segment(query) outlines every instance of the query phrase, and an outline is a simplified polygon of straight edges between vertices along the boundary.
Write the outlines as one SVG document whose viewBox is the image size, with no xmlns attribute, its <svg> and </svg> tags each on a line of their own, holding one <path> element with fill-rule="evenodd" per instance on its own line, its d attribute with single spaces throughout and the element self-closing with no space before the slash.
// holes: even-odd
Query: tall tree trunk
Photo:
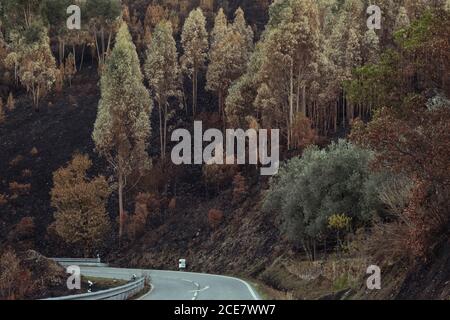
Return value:
<svg viewBox="0 0 450 320">
<path fill-rule="evenodd" d="M 98 63 L 99 67 L 101 66 L 102 62 L 100 51 L 100 47 L 99 47 L 100 45 L 98 41 L 97 29 L 96 31 L 95 29 L 94 33 L 95 45 L 98 59 Z"/>
<path fill-rule="evenodd" d="M 104 28 L 102 25 L 101 32 L 101 37 L 102 53 L 101 51 L 102 55 L 102 65 L 105 60 L 105 58 L 104 54 L 105 56 L 105 43 L 104 32 Z"/>
<path fill-rule="evenodd" d="M 17 87 L 19 83 L 18 72 L 18 65 L 15 61 L 14 66 L 14 72 L 15 82 L 15 86 Z"/>
<path fill-rule="evenodd" d="M 222 118 L 223 111 L 222 109 L 223 107 L 222 102 L 222 98 L 223 92 L 222 94 L 222 89 L 219 89 L 218 94 L 218 101 L 219 117 Z"/>
<path fill-rule="evenodd" d="M 336 100 L 334 106 L 334 114 L 333 118 L 334 132 L 337 132 L 337 126 L 338 110 L 338 100 Z"/>
<path fill-rule="evenodd" d="M 182 91 L 183 105 L 185 109 L 186 116 L 187 118 L 189 114 L 188 111 L 188 104 L 187 104 L 185 92 L 184 85 L 182 85 Z"/>
<path fill-rule="evenodd" d="M 342 102 L 343 100 L 342 107 L 342 119 L 343 123 L 342 124 L 343 128 L 346 128 L 346 118 L 345 116 L 346 106 L 345 89 L 343 89 L 343 93 Z"/>
<path fill-rule="evenodd" d="M 123 171 L 121 167 L 121 164 L 119 164 L 118 181 L 118 185 L 119 215 L 119 239 L 121 239 L 123 234 L 124 216 L 123 194 L 124 182 L 123 175 Z M 121 161 L 120 159 L 119 162 Z"/>
<path fill-rule="evenodd" d="M 73 51 L 74 61 L 74 66 L 76 72 L 76 46 L 77 45 L 73 44 L 72 53 Z"/>
<path fill-rule="evenodd" d="M 299 113 L 300 109 L 300 97 L 301 81 L 300 82 L 301 74 L 301 70 L 299 66 L 298 70 L 297 85 L 296 106 L 296 113 Z"/>
<path fill-rule="evenodd" d="M 305 83 L 302 87 L 302 108 L 301 112 L 306 116 L 307 116 L 306 111 L 306 87 Z"/>
<path fill-rule="evenodd" d="M 83 66 L 84 58 L 85 49 L 86 45 L 87 44 L 83 43 L 82 52 L 81 59 L 79 67 L 79 71 L 81 71 Z"/>
<path fill-rule="evenodd" d="M 287 148 L 288 152 L 290 150 L 291 142 L 290 128 L 289 121 L 289 117 L 287 114 L 286 118 L 287 124 Z"/>
<path fill-rule="evenodd" d="M 196 70 L 195 81 L 195 113 L 197 113 L 198 105 L 198 70 Z"/>
<path fill-rule="evenodd" d="M 163 140 L 163 145 L 164 159 L 165 157 L 166 152 L 167 138 L 167 129 L 168 115 L 167 106 L 167 102 L 164 102 L 164 122 L 163 135 L 164 133 Z"/>
<path fill-rule="evenodd" d="M 218 100 L 219 98 L 219 117 L 222 121 L 223 129 L 225 129 L 226 125 L 225 113 L 224 96 L 224 91 L 221 87 L 221 89 L 219 89 Z"/>
<path fill-rule="evenodd" d="M 106 52 L 108 54 L 110 50 L 111 41 L 112 37 L 112 32 L 109 32 L 108 39 L 107 47 Z"/>
<path fill-rule="evenodd" d="M 293 59 L 291 59 L 290 68 L 290 83 L 289 104 L 289 115 L 288 130 L 288 134 L 290 138 L 292 137 L 292 128 L 294 120 L 293 110 L 294 106 L 293 107 L 294 100 L 293 102 L 294 96 L 294 66 Z M 291 139 L 290 139 L 289 140 L 288 151 L 290 148 L 290 143 Z"/>
<path fill-rule="evenodd" d="M 163 120 L 162 111 L 162 107 L 160 102 L 158 102 L 159 119 L 160 129 L 160 144 L 161 160 L 164 160 L 164 150 L 163 143 L 164 145 L 163 138 Z"/>
<path fill-rule="evenodd" d="M 196 99 L 197 99 L 196 95 L 196 91 L 197 83 L 196 85 L 197 79 L 197 72 L 195 67 L 194 67 L 192 83 L 193 87 L 192 89 L 193 91 L 193 97 L 192 108 L 193 116 L 195 119 L 196 107 Z"/>
</svg>

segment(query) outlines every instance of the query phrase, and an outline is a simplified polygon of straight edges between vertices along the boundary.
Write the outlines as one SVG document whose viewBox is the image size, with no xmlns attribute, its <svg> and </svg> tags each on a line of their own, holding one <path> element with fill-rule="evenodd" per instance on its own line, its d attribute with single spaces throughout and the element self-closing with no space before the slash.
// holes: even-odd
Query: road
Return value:
<svg viewBox="0 0 450 320">
<path fill-rule="evenodd" d="M 152 290 L 148 293 L 140 298 L 143 300 L 259 300 L 260 298 L 251 286 L 246 282 L 240 279 L 226 276 L 205 274 L 188 272 L 130 269 L 103 267 L 85 267 L 81 266 L 81 274 L 88 276 L 129 280 L 134 273 L 138 276 L 144 274 L 148 274 L 151 278 Z"/>
</svg>

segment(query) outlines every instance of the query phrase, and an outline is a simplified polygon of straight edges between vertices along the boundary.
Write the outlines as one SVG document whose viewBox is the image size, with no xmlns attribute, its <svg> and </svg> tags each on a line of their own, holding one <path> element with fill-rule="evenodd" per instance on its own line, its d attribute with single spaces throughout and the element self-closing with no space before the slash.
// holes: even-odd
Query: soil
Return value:
<svg viewBox="0 0 450 320">
<path fill-rule="evenodd" d="M 44 253 L 51 253 L 46 248 L 45 236 L 47 226 L 53 219 L 53 210 L 50 205 L 50 192 L 52 185 L 52 173 L 67 163 L 75 152 L 85 153 L 89 155 L 93 161 L 92 173 L 97 173 L 103 164 L 93 151 L 94 147 L 91 136 L 96 115 L 99 96 L 96 71 L 87 70 L 76 78 L 71 88 L 66 88 L 62 93 L 49 96 L 41 102 L 39 112 L 33 110 L 29 97 L 22 94 L 16 100 L 16 107 L 14 111 L 7 113 L 7 119 L 0 127 L 0 194 L 8 196 L 8 203 L 0 207 L 2 214 L 0 218 L 0 235 L 6 235 L 11 231 L 12 226 L 19 222 L 21 218 L 29 216 L 34 218 L 35 229 L 35 242 L 39 250 Z M 31 184 L 31 189 L 27 192 L 21 193 L 16 197 L 9 188 L 10 182 L 17 182 L 21 184 Z M 28 174 L 24 175 L 24 170 L 29 170 Z M 1 236 L 0 242 L 6 240 Z"/>
<path fill-rule="evenodd" d="M 187 270 L 191 271 L 252 276 L 256 276 L 283 251 L 283 242 L 280 236 L 274 214 L 264 213 L 260 210 L 261 193 L 259 189 L 248 197 L 246 202 L 232 206 L 231 191 L 226 189 L 216 197 L 210 199 L 188 194 L 177 197 L 177 209 L 168 216 L 164 224 L 154 230 L 147 232 L 140 240 L 110 257 L 113 262 L 119 266 L 125 266 L 160 269 L 176 270 L 178 266 L 178 260 L 182 258 L 187 260 Z M 222 210 L 224 214 L 224 218 L 220 225 L 214 228 L 209 225 L 207 219 L 208 212 L 212 208 Z"/>
</svg>

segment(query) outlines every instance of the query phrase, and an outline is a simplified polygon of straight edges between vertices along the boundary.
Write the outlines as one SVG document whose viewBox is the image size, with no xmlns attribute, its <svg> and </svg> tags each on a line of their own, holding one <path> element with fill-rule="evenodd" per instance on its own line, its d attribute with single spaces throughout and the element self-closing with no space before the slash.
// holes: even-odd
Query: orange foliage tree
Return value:
<svg viewBox="0 0 450 320">
<path fill-rule="evenodd" d="M 399 109 L 383 108 L 376 113 L 373 121 L 365 126 L 360 120 L 354 123 L 351 139 L 372 149 L 376 152 L 374 168 L 405 174 L 414 182 L 408 205 L 402 214 L 402 219 L 408 222 L 409 231 L 405 240 L 412 256 L 426 256 L 430 250 L 448 230 L 450 219 L 448 212 L 450 205 L 450 173 L 448 161 L 450 150 L 450 105 L 448 101 L 436 106 L 426 105 L 423 97 L 412 97 Z"/>
</svg>

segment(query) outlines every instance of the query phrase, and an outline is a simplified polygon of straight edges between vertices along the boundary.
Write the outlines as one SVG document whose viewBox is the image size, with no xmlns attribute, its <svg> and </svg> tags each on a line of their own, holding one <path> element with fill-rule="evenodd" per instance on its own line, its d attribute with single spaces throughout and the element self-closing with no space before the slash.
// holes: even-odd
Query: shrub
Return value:
<svg viewBox="0 0 450 320">
<path fill-rule="evenodd" d="M 104 246 L 110 230 L 110 221 L 106 209 L 106 203 L 110 195 L 111 191 L 105 178 L 100 176 L 89 179 L 86 174 L 91 167 L 92 163 L 87 155 L 78 155 L 77 153 L 67 167 L 62 168 L 53 173 L 53 180 L 54 186 L 51 191 L 51 204 L 56 209 L 55 218 L 55 228 L 58 235 L 67 243 L 76 247 L 84 252 L 85 256 L 89 256 Z"/>
<path fill-rule="evenodd" d="M 12 193 L 18 195 L 22 195 L 27 194 L 29 193 L 31 188 L 31 184 L 22 184 L 14 181 L 14 182 L 9 183 L 9 188 Z"/>
<path fill-rule="evenodd" d="M 130 240 L 134 240 L 143 235 L 148 222 L 158 223 L 162 223 L 164 219 L 164 213 L 168 206 L 166 198 L 165 198 L 153 193 L 139 193 L 135 199 L 135 207 L 134 214 L 128 215 L 125 229 L 127 235 Z"/>
<path fill-rule="evenodd" d="M 224 216 L 223 211 L 216 209 L 210 209 L 208 213 L 208 220 L 209 226 L 213 229 L 215 229 L 222 223 L 223 219 Z"/>
<path fill-rule="evenodd" d="M 8 203 L 8 200 L 6 195 L 2 194 L 0 194 L 0 206 L 5 205 Z"/>
<path fill-rule="evenodd" d="M 60 67 L 56 70 L 55 75 L 55 90 L 57 93 L 61 93 L 63 91 L 64 81 L 64 64 L 61 63 Z"/>
<path fill-rule="evenodd" d="M 344 214 L 335 214 L 331 216 L 330 216 L 328 220 L 328 226 L 332 229 L 339 231 L 349 229 L 351 224 L 352 219 Z"/>
<path fill-rule="evenodd" d="M 21 176 L 24 178 L 28 178 L 32 176 L 32 171 L 28 169 L 23 169 L 25 170 L 22 170 Z"/>
<path fill-rule="evenodd" d="M 395 243 L 401 246 L 394 251 L 403 250 L 408 253 L 411 259 L 418 258 L 426 258 L 448 233 L 450 218 L 448 211 L 450 204 L 450 179 L 448 161 L 448 156 L 450 152 L 450 132 L 449 128 L 450 118 L 450 104 L 448 100 L 437 97 L 427 102 L 424 98 L 416 96 L 409 96 L 399 108 L 383 108 L 375 113 L 372 121 L 366 125 L 358 120 L 353 127 L 351 137 L 355 142 L 368 147 L 375 151 L 376 156 L 372 164 L 375 169 L 401 173 L 412 180 L 412 189 L 403 191 L 410 194 L 406 200 L 392 198 L 389 204 L 390 210 L 396 213 L 394 225 L 401 229 L 404 239 Z M 384 247 L 390 246 L 387 238 Z M 405 244 L 409 246 L 408 250 L 404 250 Z"/>
<path fill-rule="evenodd" d="M 13 251 L 6 251 L 0 258 L 0 299 L 12 300 L 25 298 L 26 294 L 31 291 L 32 287 L 31 276 L 30 271 L 20 266 L 20 261 L 16 255 Z"/>
<path fill-rule="evenodd" d="M 65 66 L 64 71 L 65 69 L 65 75 L 67 78 L 69 82 L 69 85 L 71 88 L 72 84 L 72 80 L 77 71 L 76 64 L 76 62 L 73 54 L 71 53 L 70 53 L 66 60 Z"/>
<path fill-rule="evenodd" d="M 135 211 L 133 215 L 127 217 L 126 232 L 127 235 L 130 240 L 133 240 L 142 235 L 145 229 L 147 223 L 147 219 L 149 215 L 148 203 L 149 201 L 149 195 L 141 193 L 136 196 L 135 205 Z"/>
<path fill-rule="evenodd" d="M 296 148 L 302 148 L 306 147 L 315 143 L 317 139 L 317 135 L 315 131 L 312 127 L 312 123 L 310 119 L 306 117 L 303 113 L 296 113 L 294 121 L 292 125 L 292 145 Z"/>
<path fill-rule="evenodd" d="M 248 191 L 248 188 L 246 184 L 245 178 L 239 173 L 234 176 L 233 181 L 233 203 L 238 204 L 244 200 L 247 195 Z"/>
<path fill-rule="evenodd" d="M 350 232 L 352 218 L 351 218 L 344 214 L 334 214 L 328 218 L 328 227 L 336 232 L 336 236 L 338 244 L 337 249 L 339 253 L 339 250 L 342 245 L 341 240 L 341 235 L 345 235 L 346 233 Z"/>
<path fill-rule="evenodd" d="M 287 237 L 297 246 L 302 246 L 308 255 L 313 259 L 316 242 L 320 240 L 326 240 L 329 235 L 328 219 L 337 212 L 345 212 L 352 221 L 352 226 L 357 227 L 370 221 L 376 206 L 368 181 L 373 178 L 369 171 L 369 161 L 372 157 L 371 152 L 357 147 L 341 139 L 338 143 L 332 143 L 327 149 L 319 150 L 315 145 L 306 149 L 302 158 L 294 158 L 281 168 L 278 175 L 272 179 L 270 189 L 265 199 L 263 208 L 267 211 L 280 212 L 282 220 L 282 228 Z"/>
<path fill-rule="evenodd" d="M 14 228 L 8 237 L 12 240 L 21 240 L 31 238 L 33 237 L 35 228 L 34 221 L 35 220 L 31 217 L 23 217 L 19 222 Z"/>
<path fill-rule="evenodd" d="M 174 178 L 180 169 L 176 166 L 172 165 L 172 162 L 168 163 L 161 160 L 152 165 L 152 166 L 149 170 L 145 170 L 144 174 L 139 174 L 140 177 L 135 178 L 140 180 L 139 186 L 142 190 L 146 190 L 148 192 L 158 193 L 163 192 Z"/>
<path fill-rule="evenodd" d="M 177 203 L 176 199 L 177 201 L 176 197 L 173 197 L 170 201 L 168 207 L 169 210 L 174 211 L 176 208 Z"/>
<path fill-rule="evenodd" d="M 147 220 L 148 212 L 147 212 L 142 211 L 138 212 L 133 215 L 127 215 L 126 222 L 126 234 L 129 240 L 134 240 L 143 235 L 146 226 Z"/>
<path fill-rule="evenodd" d="M 8 97 L 7 100 L 7 108 L 9 111 L 13 111 L 15 108 L 15 102 L 12 92 L 10 92 Z"/>
<path fill-rule="evenodd" d="M 24 157 L 22 155 L 18 155 L 9 162 L 10 166 L 16 167 L 19 163 L 23 161 Z"/>
<path fill-rule="evenodd" d="M 0 99 L 0 124 L 4 122 L 6 118 L 5 112 L 4 110 L 3 101 L 1 97 Z"/>
<path fill-rule="evenodd" d="M 229 187 L 232 184 L 233 178 L 236 175 L 237 167 L 234 165 L 207 164 L 202 167 L 203 175 L 203 179 L 208 189 L 213 191 L 217 193 L 221 189 Z"/>
</svg>

